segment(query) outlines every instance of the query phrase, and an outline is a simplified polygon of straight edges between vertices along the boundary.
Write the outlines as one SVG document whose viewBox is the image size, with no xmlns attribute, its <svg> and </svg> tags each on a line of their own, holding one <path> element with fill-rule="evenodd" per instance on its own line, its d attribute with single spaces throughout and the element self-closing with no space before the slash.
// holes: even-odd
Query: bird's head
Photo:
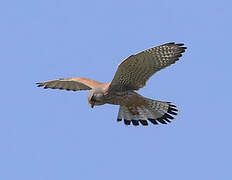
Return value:
<svg viewBox="0 0 232 180">
<path fill-rule="evenodd" d="M 94 89 L 90 90 L 90 91 L 88 95 L 88 104 L 93 108 L 95 106 L 97 106 L 105 104 L 104 101 L 104 95 L 102 91 L 97 89 Z"/>
</svg>

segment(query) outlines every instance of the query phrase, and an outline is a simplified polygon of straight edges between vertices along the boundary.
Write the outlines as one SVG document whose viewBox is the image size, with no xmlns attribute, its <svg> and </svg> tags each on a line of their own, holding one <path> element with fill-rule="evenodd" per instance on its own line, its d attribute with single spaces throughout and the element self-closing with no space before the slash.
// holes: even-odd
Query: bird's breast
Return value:
<svg viewBox="0 0 232 180">
<path fill-rule="evenodd" d="M 106 103 L 110 104 L 119 105 L 126 105 L 130 102 L 133 102 L 135 98 L 137 95 L 138 94 L 132 91 L 126 91 L 124 92 L 116 92 L 110 93 L 105 96 L 105 99 Z"/>
</svg>

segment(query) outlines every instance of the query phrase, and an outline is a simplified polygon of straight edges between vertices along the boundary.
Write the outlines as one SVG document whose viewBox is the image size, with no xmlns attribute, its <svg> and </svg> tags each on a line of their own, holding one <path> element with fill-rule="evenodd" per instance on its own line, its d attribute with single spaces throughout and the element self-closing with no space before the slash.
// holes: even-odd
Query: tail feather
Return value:
<svg viewBox="0 0 232 180">
<path fill-rule="evenodd" d="M 177 107 L 169 102 L 158 101 L 149 99 L 146 99 L 146 105 L 134 106 L 129 106 L 131 107 L 125 106 L 120 106 L 120 107 L 117 120 L 120 121 L 124 120 L 124 124 L 127 125 L 134 124 L 132 125 L 137 126 L 140 124 L 144 126 L 148 126 L 148 121 L 153 124 L 155 125 L 162 124 L 166 124 L 171 122 L 174 118 L 172 115 L 177 115 L 178 109 L 177 111 Z"/>
</svg>

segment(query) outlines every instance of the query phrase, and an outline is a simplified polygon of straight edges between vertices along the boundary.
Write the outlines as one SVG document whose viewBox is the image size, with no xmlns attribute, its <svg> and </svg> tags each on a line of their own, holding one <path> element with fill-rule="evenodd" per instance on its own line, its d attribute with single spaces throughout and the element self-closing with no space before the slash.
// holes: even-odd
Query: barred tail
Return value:
<svg viewBox="0 0 232 180">
<path fill-rule="evenodd" d="M 158 101 L 150 99 L 145 98 L 146 102 L 145 104 L 137 106 L 129 106 L 131 107 L 125 106 L 120 106 L 117 121 L 121 121 L 124 120 L 125 125 L 130 125 L 131 123 L 135 126 L 137 126 L 140 124 L 144 125 L 142 126 L 147 126 L 149 120 L 153 125 L 158 125 L 159 123 L 164 124 L 170 123 L 174 118 L 172 115 L 177 115 L 177 107 L 169 102 Z"/>
</svg>

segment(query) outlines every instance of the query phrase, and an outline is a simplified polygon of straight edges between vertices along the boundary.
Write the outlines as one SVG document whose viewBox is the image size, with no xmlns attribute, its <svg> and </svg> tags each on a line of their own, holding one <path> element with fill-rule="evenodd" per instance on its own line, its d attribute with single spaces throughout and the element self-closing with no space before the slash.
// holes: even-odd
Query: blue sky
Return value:
<svg viewBox="0 0 232 180">
<path fill-rule="evenodd" d="M 10 0 L 0 2 L 0 49 L 1 69 L 0 74 L 2 78 L 1 90 L 0 153 L 0 179 L 9 180 L 21 179 L 25 180 L 102 179 L 152 179 L 187 179 L 191 180 L 200 179 L 219 179 L 228 180 L 232 178 L 231 114 L 231 94 L 232 90 L 231 79 L 231 67 L 232 17 L 230 1 L 186 1 L 182 0 L 142 1 L 108 1 L 48 0 L 18 1 Z M 116 123 L 118 106 L 106 105 L 92 109 L 87 104 L 86 96 L 88 92 L 69 92 L 54 90 L 44 90 L 35 86 L 35 82 L 65 77 L 89 77 L 104 83 L 110 81 L 119 63 L 127 56 L 153 46 L 172 41 L 185 43 L 188 48 L 182 59 L 175 64 L 155 74 L 148 82 L 146 87 L 138 92 L 147 97 L 160 100 L 171 101 L 179 107 L 180 112 L 173 124 L 144 127 L 127 127 L 122 123 Z"/>
</svg>

